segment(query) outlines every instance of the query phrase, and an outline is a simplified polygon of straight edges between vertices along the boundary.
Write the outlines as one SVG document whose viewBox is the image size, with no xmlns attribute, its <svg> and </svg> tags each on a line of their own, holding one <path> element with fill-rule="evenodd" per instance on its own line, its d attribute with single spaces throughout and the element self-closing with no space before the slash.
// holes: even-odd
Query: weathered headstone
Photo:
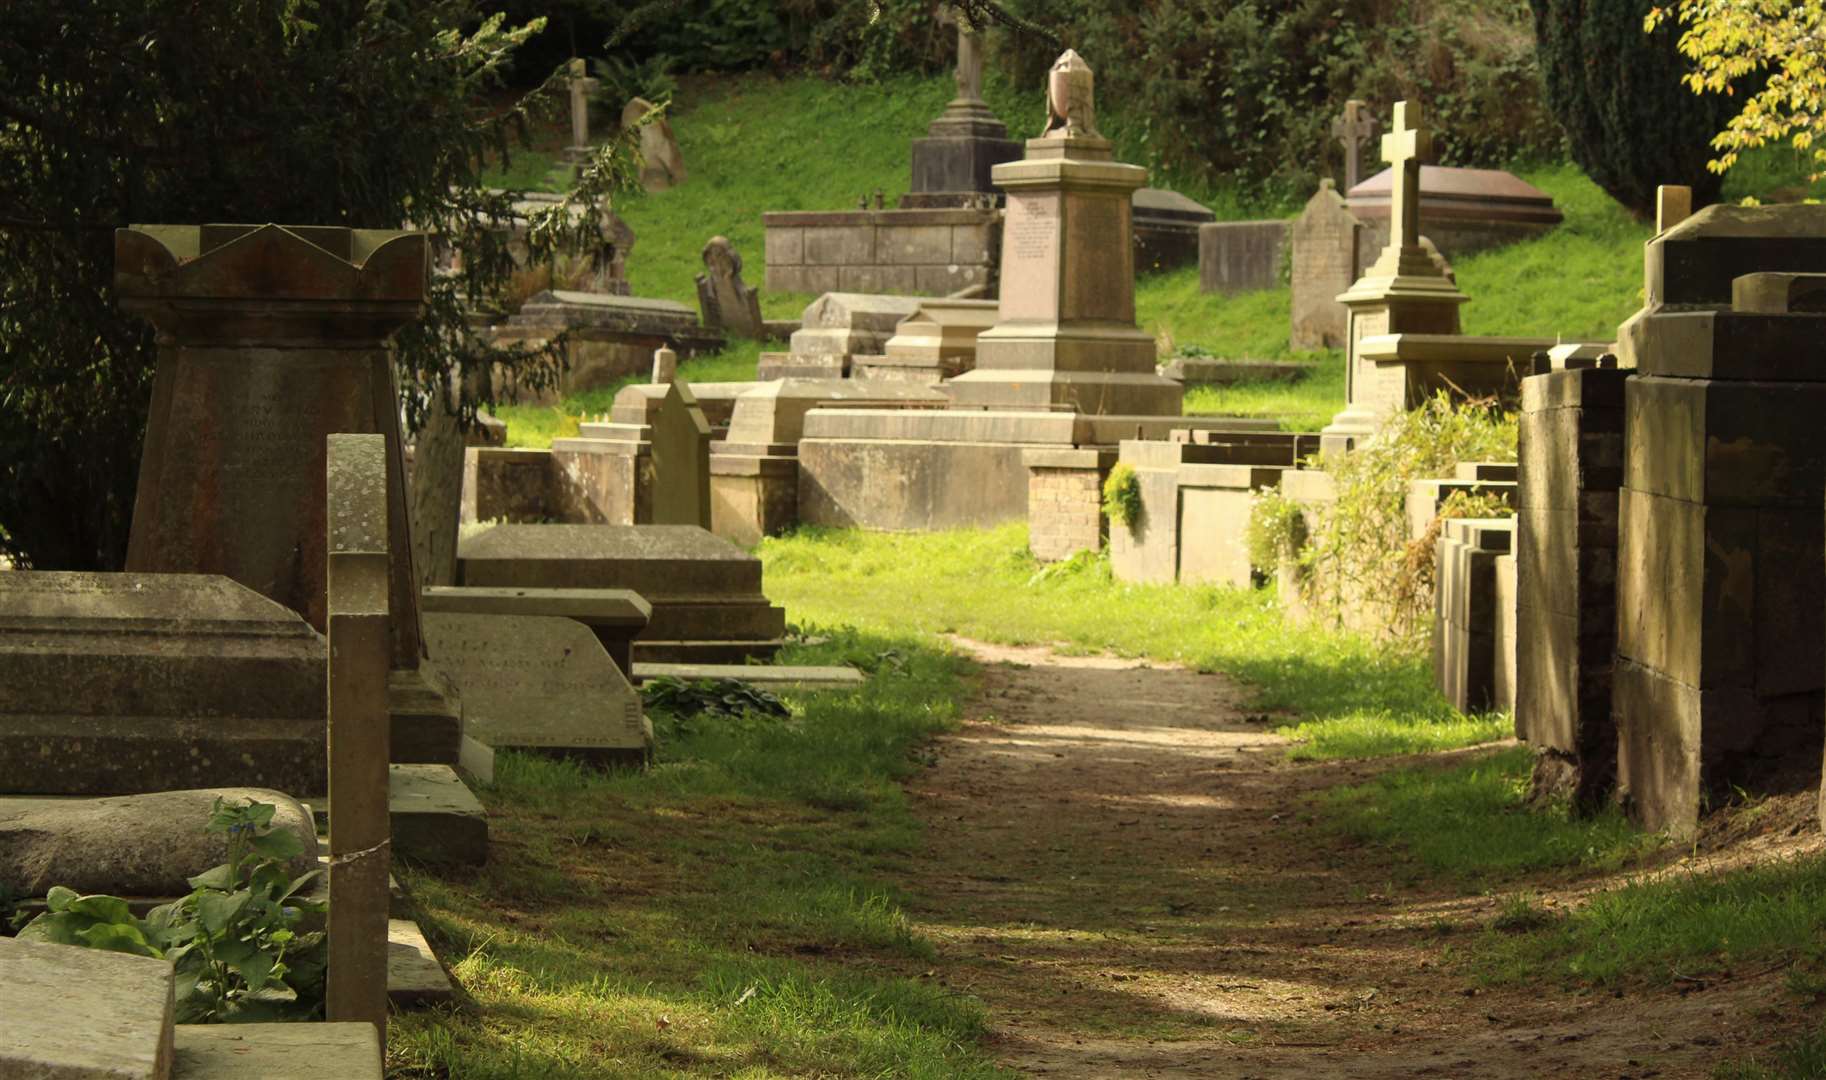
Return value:
<svg viewBox="0 0 1826 1080">
<path fill-rule="evenodd" d="M 1331 122 L 1331 134 L 1343 145 L 1345 165 L 1345 189 L 1349 190 L 1357 185 L 1361 179 L 1360 158 L 1363 143 L 1376 137 L 1380 129 L 1379 121 L 1363 101 L 1351 99 L 1346 102 L 1343 112 Z"/>
<path fill-rule="evenodd" d="M 632 642 L 651 620 L 652 605 L 632 590 L 610 589 L 564 589 L 513 587 L 498 588 L 469 586 L 428 588 L 422 597 L 425 612 L 483 615 L 558 616 L 572 619 L 590 628 L 615 665 L 631 679 L 633 675 Z"/>
<path fill-rule="evenodd" d="M 1110 143 L 1094 129 L 1093 71 L 1070 49 L 1053 65 L 1048 81 L 1049 118 L 1043 136 L 1028 142 L 1026 159 L 996 166 L 993 179 L 1008 193 L 998 325 L 978 336 L 977 367 L 947 383 L 959 407 L 1048 409 L 1066 405 L 1091 414 L 1178 415 L 1182 388 L 1157 375 L 1154 338 L 1135 326 L 1131 196 L 1146 181 L 1145 169 L 1113 161 Z"/>
<path fill-rule="evenodd" d="M 106 950 L 0 937 L 0 1052 L 0 1076 L 28 1080 L 167 1080 L 172 1076 L 175 996 L 172 966 L 165 960 Z"/>
<path fill-rule="evenodd" d="M 657 106 L 637 96 L 630 101 L 622 112 L 621 123 L 623 130 L 638 127 L 641 159 L 640 182 L 647 192 L 662 191 L 686 182 L 687 174 L 683 158 L 665 113 L 651 116 Z"/>
<path fill-rule="evenodd" d="M 1282 220 L 1217 222 L 1201 225 L 1198 229 L 1198 256 L 1201 292 L 1227 294 L 1274 287 L 1281 282 L 1287 254 L 1289 222 Z"/>
<path fill-rule="evenodd" d="M 670 385 L 676 378 L 678 363 L 678 354 L 670 348 L 662 345 L 654 351 L 651 385 Z"/>
<path fill-rule="evenodd" d="M 711 429 L 688 384 L 675 378 L 654 421 L 652 457 L 654 472 L 652 523 L 658 525 L 693 525 L 707 529 L 710 524 L 710 451 Z"/>
<path fill-rule="evenodd" d="M 469 729 L 479 741 L 497 749 L 525 749 L 571 756 L 597 764 L 639 763 L 651 749 L 651 733 L 627 676 L 613 661 L 590 628 L 570 617 L 429 611 L 426 616 L 428 641 L 438 662 L 447 664 L 463 693 Z"/>
<path fill-rule="evenodd" d="M 98 795 L 245 785 L 297 792 L 321 791 L 324 780 L 323 727 L 325 652 L 323 640 L 298 614 L 223 576 L 10 571 L 0 574 L 0 785 L 17 794 Z"/>
<path fill-rule="evenodd" d="M 761 315 L 757 289 L 742 280 L 743 259 L 726 237 L 715 236 L 703 247 L 702 256 L 706 271 L 695 279 L 703 324 L 710 329 L 720 329 L 734 337 L 756 339 L 764 337 L 764 323 Z"/>
<path fill-rule="evenodd" d="M 383 435 L 329 435 L 326 452 L 328 663 L 328 806 L 331 819 L 326 1019 L 372 1023 L 385 1046 L 388 1014 L 387 971 L 390 863 L 388 670 L 389 666 L 389 561 L 386 444 Z"/>
<path fill-rule="evenodd" d="M 1819 417 L 1826 412 L 1826 313 L 1826 206 L 1793 205 L 1752 208 L 1713 204 L 1653 239 L 1645 252 L 1645 307 L 1619 330 L 1621 360 L 1637 369 L 1625 390 L 1626 456 L 1619 502 L 1618 615 L 1614 696 L 1620 793 L 1642 823 L 1682 838 L 1694 835 L 1702 808 L 1739 787 L 1754 791 L 1817 785 L 1822 733 L 1826 596 L 1822 507 L 1826 492 L 1826 443 L 1819 438 Z"/>
<path fill-rule="evenodd" d="M 926 138 L 913 141 L 911 187 L 899 204 L 903 209 L 957 207 L 994 203 L 999 197 L 990 175 L 993 166 L 1020 157 L 1020 142 L 1007 138 L 1007 129 L 982 98 L 984 59 L 979 28 L 949 4 L 940 10 L 940 24 L 957 26 L 956 97 L 948 103 L 943 113 L 928 126 Z M 877 209 L 881 204 L 881 193 L 877 193 Z"/>
<path fill-rule="evenodd" d="M 1324 179 L 1292 226 L 1290 244 L 1292 289 L 1290 347 L 1297 351 L 1345 346 L 1350 312 L 1337 298 L 1350 287 L 1372 260 L 1375 252 L 1367 250 L 1368 236 L 1364 224 L 1351 213 L 1330 179 Z"/>
</svg>

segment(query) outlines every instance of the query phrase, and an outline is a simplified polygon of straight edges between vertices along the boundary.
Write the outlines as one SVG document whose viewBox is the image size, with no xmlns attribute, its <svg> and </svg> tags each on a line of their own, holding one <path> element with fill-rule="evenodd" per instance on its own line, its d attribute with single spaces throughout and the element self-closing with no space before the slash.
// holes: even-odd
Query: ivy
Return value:
<svg viewBox="0 0 1826 1080">
<path fill-rule="evenodd" d="M 1102 494 L 1102 512 L 1113 523 L 1119 524 L 1132 531 L 1139 521 L 1141 513 L 1141 496 L 1139 479 L 1134 469 L 1126 463 L 1118 463 L 1113 467 L 1104 484 Z"/>
</svg>

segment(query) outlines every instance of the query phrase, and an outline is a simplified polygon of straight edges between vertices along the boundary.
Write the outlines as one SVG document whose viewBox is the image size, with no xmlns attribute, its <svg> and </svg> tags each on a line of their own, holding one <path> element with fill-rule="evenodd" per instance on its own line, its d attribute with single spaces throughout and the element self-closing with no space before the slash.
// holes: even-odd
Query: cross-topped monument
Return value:
<svg viewBox="0 0 1826 1080">
<path fill-rule="evenodd" d="M 1423 161 L 1433 156 L 1432 133 L 1422 126 L 1421 108 L 1418 104 L 1404 101 L 1395 104 L 1393 129 L 1381 137 L 1382 158 L 1393 167 L 1393 188 L 1391 196 L 1390 246 L 1414 247 L 1419 245 L 1420 170 Z"/>
<path fill-rule="evenodd" d="M 1331 134 L 1342 143 L 1345 155 L 1345 178 L 1344 189 L 1347 194 L 1361 180 L 1361 153 L 1363 144 L 1376 136 L 1381 125 L 1364 101 L 1351 98 L 1345 103 L 1344 112 L 1332 120 Z"/>
<path fill-rule="evenodd" d="M 956 80 L 957 96 L 948 103 L 943 113 L 928 126 L 927 137 L 912 143 L 912 187 L 900 203 L 901 209 L 963 207 L 997 197 L 989 172 L 995 165 L 1021 157 L 1021 143 L 1007 138 L 1007 129 L 982 98 L 984 63 L 981 29 L 953 4 L 939 6 L 936 21 L 945 28 L 955 27 L 957 42 Z"/>
<path fill-rule="evenodd" d="M 589 100 L 599 81 L 588 76 L 586 61 L 579 57 L 569 62 L 569 83 L 572 137 L 572 144 L 566 151 L 575 162 L 582 162 L 588 159 L 590 152 L 590 142 L 588 116 Z"/>
</svg>

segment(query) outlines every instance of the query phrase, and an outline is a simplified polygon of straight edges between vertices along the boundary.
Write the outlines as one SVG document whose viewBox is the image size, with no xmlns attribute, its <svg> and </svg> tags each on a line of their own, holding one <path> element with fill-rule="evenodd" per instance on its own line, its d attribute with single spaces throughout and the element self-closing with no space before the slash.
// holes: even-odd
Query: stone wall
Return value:
<svg viewBox="0 0 1826 1080">
<path fill-rule="evenodd" d="M 1063 560 L 1080 551 L 1101 551 L 1107 526 L 1101 508 L 1103 482 L 1114 462 L 1114 453 L 1089 449 L 1027 451 L 1022 458 L 1029 469 L 1028 508 L 1031 553 L 1042 562 Z"/>
<path fill-rule="evenodd" d="M 929 209 L 821 212 L 775 212 L 763 214 L 765 233 L 765 286 L 768 290 L 817 294 L 829 292 L 890 293 L 943 296 L 974 285 L 992 285 L 999 260 L 1000 210 Z"/>
<path fill-rule="evenodd" d="M 1288 255 L 1290 222 L 1283 220 L 1220 222 L 1201 225 L 1198 230 L 1198 256 L 1201 292 L 1230 293 L 1271 288 L 1280 284 Z"/>
</svg>

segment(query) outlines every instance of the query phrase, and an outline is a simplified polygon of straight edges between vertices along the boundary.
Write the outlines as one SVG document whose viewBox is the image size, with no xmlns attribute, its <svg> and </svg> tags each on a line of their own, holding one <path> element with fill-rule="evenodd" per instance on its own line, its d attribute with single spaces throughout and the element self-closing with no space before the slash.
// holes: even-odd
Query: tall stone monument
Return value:
<svg viewBox="0 0 1826 1080">
<path fill-rule="evenodd" d="M 1407 379 L 1403 370 L 1381 371 L 1361 357 L 1358 343 L 1367 336 L 1409 333 L 1456 334 L 1459 330 L 1459 307 L 1466 299 L 1421 241 L 1419 216 L 1421 163 L 1433 154 L 1431 133 L 1423 127 L 1418 103 L 1397 102 L 1392 129 L 1381 137 L 1382 156 L 1393 168 L 1390 241 L 1377 259 L 1353 285 L 1336 299 L 1349 310 L 1348 332 L 1347 405 L 1323 431 L 1325 449 L 1342 451 L 1376 431 L 1383 418 L 1407 406 Z"/>
<path fill-rule="evenodd" d="M 975 408 L 1074 409 L 1082 413 L 1151 416 L 1180 414 L 1182 386 L 1157 374 L 1155 341 L 1135 325 L 1131 197 L 1147 178 L 1145 169 L 1112 160 L 1111 145 L 1094 127 L 1093 70 L 1073 51 L 1067 50 L 1051 69 L 1047 90 L 1049 117 L 1044 134 L 1028 142 L 1025 159 L 996 166 L 992 178 L 1008 193 L 998 324 L 978 337 L 977 368 L 948 383 L 956 405 Z"/>
<path fill-rule="evenodd" d="M 901 209 L 919 209 L 961 207 L 996 201 L 998 197 L 991 170 L 996 166 L 1020 158 L 1020 142 L 1007 138 L 1007 129 L 982 98 L 984 61 L 980 32 L 964 15 L 948 5 L 940 11 L 941 24 L 957 27 L 956 96 L 928 127 L 927 137 L 913 142 L 911 190 L 899 201 Z"/>
<path fill-rule="evenodd" d="M 330 227 L 205 225 L 133 227 L 116 231 L 116 288 L 123 309 L 148 319 L 158 331 L 158 359 L 127 555 L 130 573 L 222 574 L 298 612 L 320 633 L 326 629 L 325 439 L 332 433 L 379 433 L 386 441 L 391 632 L 396 759 L 454 763 L 461 716 L 440 685 L 420 666 L 423 655 L 406 502 L 398 400 L 388 342 L 391 333 L 420 316 L 428 266 L 425 234 Z"/>
</svg>

